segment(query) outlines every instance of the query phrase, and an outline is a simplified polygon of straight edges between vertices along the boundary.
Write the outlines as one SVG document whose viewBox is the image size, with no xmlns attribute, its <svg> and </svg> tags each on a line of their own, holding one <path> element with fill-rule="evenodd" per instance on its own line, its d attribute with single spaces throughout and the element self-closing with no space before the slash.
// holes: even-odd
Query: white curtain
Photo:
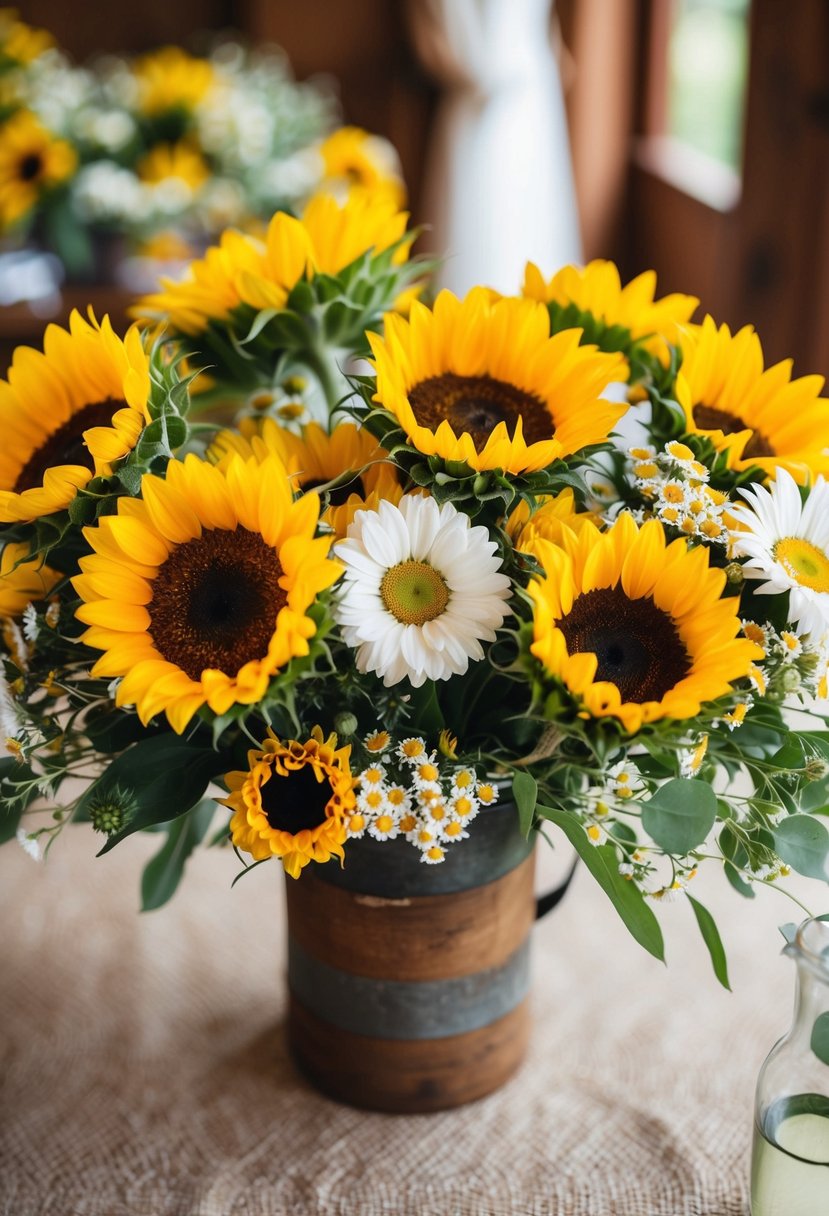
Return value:
<svg viewBox="0 0 829 1216">
<path fill-rule="evenodd" d="M 422 62 L 444 87 L 426 165 L 422 217 L 431 227 L 430 248 L 446 257 L 439 281 L 459 294 L 480 283 L 512 295 L 520 288 L 525 261 L 532 260 L 549 276 L 565 262 L 579 261 L 581 254 L 576 203 L 559 71 L 550 40 L 551 0 L 409 0 L 408 9 L 413 41 Z"/>
</svg>

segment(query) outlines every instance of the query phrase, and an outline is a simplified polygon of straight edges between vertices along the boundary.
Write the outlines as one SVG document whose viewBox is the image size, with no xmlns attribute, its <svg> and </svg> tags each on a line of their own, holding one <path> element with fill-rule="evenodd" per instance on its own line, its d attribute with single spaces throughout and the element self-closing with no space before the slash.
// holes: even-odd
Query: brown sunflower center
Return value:
<svg viewBox="0 0 829 1216">
<path fill-rule="evenodd" d="M 746 429 L 747 424 L 734 413 L 703 404 L 696 404 L 693 408 L 694 420 L 697 426 L 704 430 L 720 430 L 725 434 L 731 434 Z M 745 458 L 761 458 L 775 456 L 775 451 L 769 441 L 761 432 L 755 430 L 745 447 L 743 454 Z"/>
<path fill-rule="evenodd" d="M 336 507 L 344 505 L 351 494 L 356 494 L 363 498 L 367 497 L 365 487 L 361 477 L 355 477 L 347 483 L 327 491 L 329 505 Z M 302 483 L 302 488 L 305 492 L 315 490 L 319 487 L 326 484 L 328 479 L 318 478 Z"/>
<path fill-rule="evenodd" d="M 462 376 L 449 371 L 419 382 L 409 389 L 408 397 L 414 416 L 420 425 L 435 430 L 445 419 L 456 433 L 469 432 L 477 449 L 482 448 L 497 425 L 504 421 L 510 436 L 514 434 L 518 419 L 522 418 L 524 438 L 528 444 L 551 439 L 555 431 L 555 421 L 544 402 L 539 398 L 511 384 L 489 376 Z"/>
<path fill-rule="evenodd" d="M 163 657 L 183 670 L 192 680 L 199 680 L 205 669 L 216 669 L 232 677 L 247 663 L 265 656 L 275 629 L 276 619 L 288 596 L 278 583 L 284 572 L 274 549 L 258 534 L 241 527 L 234 530 L 205 530 L 202 536 L 176 546 L 153 579 L 153 597 L 148 607 L 151 620 L 150 629 L 154 644 Z"/>
<path fill-rule="evenodd" d="M 19 493 L 42 485 L 46 471 L 54 466 L 67 465 L 82 466 L 92 471 L 94 467 L 94 460 L 83 440 L 83 432 L 93 427 L 111 424 L 114 413 L 125 406 L 124 401 L 109 398 L 104 401 L 85 405 L 56 430 L 47 436 L 22 467 L 14 485 L 14 492 Z"/>
<path fill-rule="evenodd" d="M 672 618 L 658 607 L 650 597 L 629 599 L 620 586 L 589 591 L 576 598 L 569 613 L 557 623 L 564 636 L 569 653 L 595 653 L 598 663 L 595 680 L 616 684 L 623 702 L 657 701 L 687 675 L 691 666 L 690 659 Z"/>
<path fill-rule="evenodd" d="M 43 168 L 43 161 L 42 156 L 38 153 L 31 153 L 24 156 L 19 162 L 18 169 L 20 180 L 27 182 L 33 181 L 41 175 Z"/>
<path fill-rule="evenodd" d="M 301 768 L 294 770 L 286 778 L 274 773 L 270 780 L 261 786 L 262 807 L 271 828 L 293 834 L 319 826 L 326 819 L 326 806 L 332 795 L 330 783 L 326 780 L 317 782 L 312 765 L 306 764 Z"/>
</svg>

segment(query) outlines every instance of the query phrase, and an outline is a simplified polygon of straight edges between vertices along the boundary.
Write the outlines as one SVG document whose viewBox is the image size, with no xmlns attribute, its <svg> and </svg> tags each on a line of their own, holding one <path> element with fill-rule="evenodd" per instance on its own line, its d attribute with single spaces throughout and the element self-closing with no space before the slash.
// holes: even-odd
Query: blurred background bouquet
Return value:
<svg viewBox="0 0 829 1216">
<path fill-rule="evenodd" d="M 301 84 L 294 80 L 284 52 L 266 44 L 251 50 L 226 38 L 214 38 L 206 55 L 197 56 L 171 45 L 128 59 L 107 54 L 79 67 L 58 49 L 47 32 L 30 28 L 10 9 L 0 10 L 0 234 L 8 248 L 28 243 L 57 254 L 71 280 L 115 281 L 128 288 L 148 288 L 161 268 L 178 268 L 228 225 L 258 232 L 276 209 L 297 210 L 322 183 L 339 194 L 357 184 L 385 190 L 399 203 L 405 194 L 396 155 L 389 142 L 355 128 L 337 128 L 338 104 L 331 82 L 322 77 Z"/>
</svg>

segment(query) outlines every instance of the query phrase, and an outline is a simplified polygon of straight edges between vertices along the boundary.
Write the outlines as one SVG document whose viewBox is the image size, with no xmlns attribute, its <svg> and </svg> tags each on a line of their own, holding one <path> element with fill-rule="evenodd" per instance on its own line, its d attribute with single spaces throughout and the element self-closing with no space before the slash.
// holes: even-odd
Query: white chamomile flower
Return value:
<svg viewBox="0 0 829 1216">
<path fill-rule="evenodd" d="M 404 761 L 413 763 L 425 757 L 426 753 L 426 748 L 424 740 L 419 737 L 410 737 L 402 741 L 397 748 L 397 755 Z"/>
<path fill-rule="evenodd" d="M 739 491 L 748 503 L 731 506 L 730 512 L 744 530 L 732 530 L 731 535 L 734 556 L 749 558 L 742 566 L 746 578 L 765 580 L 755 590 L 760 594 L 789 594 L 789 617 L 799 630 L 819 640 L 829 628 L 829 485 L 819 476 L 810 489 L 806 503 L 802 502 L 797 484 L 787 470 L 778 467 L 775 482 L 767 489 L 759 485 Z"/>
<path fill-rule="evenodd" d="M 444 861 L 445 857 L 445 851 L 439 844 L 435 844 L 422 851 L 420 861 L 426 864 L 438 864 Z"/>
<path fill-rule="evenodd" d="M 368 829 L 369 834 L 378 840 L 383 841 L 390 839 L 394 839 L 399 833 L 399 824 L 397 818 L 388 811 L 383 811 L 373 822 L 369 824 Z"/>
<path fill-rule="evenodd" d="M 387 802 L 384 791 L 378 787 L 370 787 L 368 790 L 358 795 L 356 802 L 357 808 L 360 812 L 370 818 L 383 813 L 387 808 Z"/>
<path fill-rule="evenodd" d="M 453 842 L 463 840 L 469 838 L 469 833 L 465 830 L 463 821 L 455 819 L 445 825 L 442 835 L 444 840 Z"/>
<path fill-rule="evenodd" d="M 480 804 L 477 798 L 470 792 L 461 792 L 450 802 L 450 809 L 454 817 L 465 823 L 469 823 L 477 815 Z"/>
<path fill-rule="evenodd" d="M 367 818 L 362 812 L 355 810 L 350 816 L 346 823 L 347 838 L 354 839 L 360 838 L 365 834 L 368 824 Z"/>
<path fill-rule="evenodd" d="M 374 764 L 363 770 L 359 776 L 359 780 L 363 789 L 382 785 L 386 775 L 385 767 L 380 764 Z"/>
<path fill-rule="evenodd" d="M 428 680 L 443 680 L 466 672 L 470 661 L 483 659 L 482 641 L 493 641 L 509 610 L 510 579 L 500 572 L 501 561 L 485 527 L 471 525 L 469 518 L 447 502 L 440 508 L 434 499 L 419 495 L 404 495 L 397 507 L 383 500 L 376 511 L 357 511 L 345 540 L 335 546 L 336 554 L 346 567 L 335 615 L 347 644 L 357 649 L 356 661 L 359 671 L 376 673 L 388 688 L 407 678 L 415 688 Z"/>
</svg>

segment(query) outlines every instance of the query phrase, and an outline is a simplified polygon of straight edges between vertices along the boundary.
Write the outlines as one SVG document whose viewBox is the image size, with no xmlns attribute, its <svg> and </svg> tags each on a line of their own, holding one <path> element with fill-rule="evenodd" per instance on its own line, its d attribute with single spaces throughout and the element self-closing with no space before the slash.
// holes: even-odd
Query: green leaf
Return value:
<svg viewBox="0 0 829 1216">
<path fill-rule="evenodd" d="M 590 841 L 580 820 L 571 813 L 539 805 L 536 812 L 561 828 L 591 873 L 608 896 L 633 937 L 656 958 L 664 962 L 664 941 L 657 918 L 634 883 L 623 878 L 618 871 L 618 858 L 615 847 L 611 845 L 594 846 Z"/>
<path fill-rule="evenodd" d="M 532 828 L 537 800 L 537 783 L 530 773 L 524 772 L 516 772 L 513 777 L 512 786 L 513 797 L 518 810 L 520 827 L 524 838 L 528 837 Z"/>
<path fill-rule="evenodd" d="M 88 814 L 88 807 L 91 801 L 117 786 L 131 796 L 136 805 L 136 811 L 122 830 L 108 838 L 99 855 L 106 853 L 123 839 L 141 829 L 172 820 L 190 810 L 201 798 L 210 780 L 225 770 L 221 755 L 209 748 L 192 745 L 167 734 L 142 740 L 114 759 L 103 773 L 82 795 L 78 807 L 79 815 Z"/>
<path fill-rule="evenodd" d="M 800 874 L 829 882 L 829 832 L 823 822 L 808 814 L 795 814 L 787 817 L 774 827 L 773 834 L 775 850 L 783 861 L 790 865 Z"/>
<path fill-rule="evenodd" d="M 688 900 L 692 908 L 703 939 L 708 950 L 716 977 L 724 988 L 730 991 L 727 962 L 723 945 L 715 922 L 709 911 L 700 903 L 688 894 Z"/>
<path fill-rule="evenodd" d="M 181 879 L 186 861 L 195 848 L 202 840 L 208 830 L 218 805 L 211 799 L 206 799 L 170 824 L 165 844 L 146 866 L 143 872 L 141 885 L 142 911 L 154 910 L 162 906 L 172 897 Z"/>
<path fill-rule="evenodd" d="M 429 735 L 436 735 L 444 728 L 445 722 L 439 703 L 435 681 L 427 680 L 418 688 L 412 690 L 409 703 L 410 715 L 409 721 L 412 729 L 422 734 Z"/>
<path fill-rule="evenodd" d="M 829 1065 L 829 1012 L 823 1012 L 816 1019 L 811 1033 L 810 1044 L 813 1053 L 825 1064 Z"/>
<path fill-rule="evenodd" d="M 717 799 L 711 787 L 705 782 L 694 779 L 676 778 L 668 781 L 656 791 L 648 801 L 642 804 L 642 825 L 653 841 L 668 854 L 683 856 L 703 843 L 715 823 L 717 812 Z"/>
</svg>

